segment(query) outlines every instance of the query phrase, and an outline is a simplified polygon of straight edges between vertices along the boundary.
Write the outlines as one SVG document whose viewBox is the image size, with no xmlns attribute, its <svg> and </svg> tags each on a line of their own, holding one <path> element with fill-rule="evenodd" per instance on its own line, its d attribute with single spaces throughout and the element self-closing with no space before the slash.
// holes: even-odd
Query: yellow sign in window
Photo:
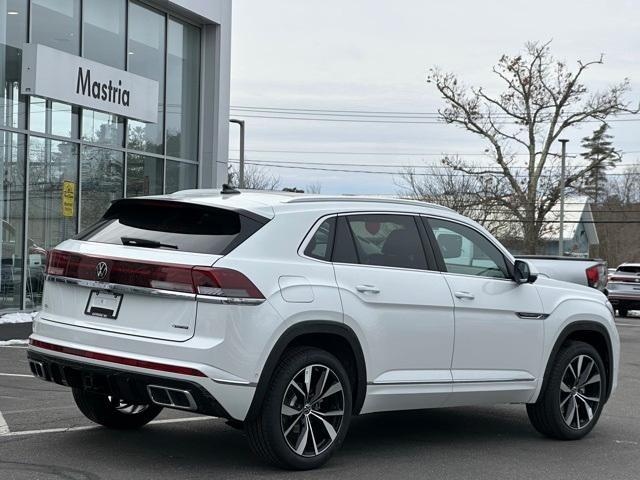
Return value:
<svg viewBox="0 0 640 480">
<path fill-rule="evenodd" d="M 62 202 L 62 212 L 64 217 L 74 217 L 75 193 L 75 183 L 70 181 L 63 181 Z"/>
</svg>

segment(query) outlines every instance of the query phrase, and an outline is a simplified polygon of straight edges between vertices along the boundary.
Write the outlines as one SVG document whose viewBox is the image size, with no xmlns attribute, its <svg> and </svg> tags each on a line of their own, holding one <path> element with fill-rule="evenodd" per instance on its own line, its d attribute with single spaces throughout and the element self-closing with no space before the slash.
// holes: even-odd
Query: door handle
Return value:
<svg viewBox="0 0 640 480">
<path fill-rule="evenodd" d="M 456 297 L 460 299 L 467 299 L 471 300 L 475 299 L 475 297 L 472 293 L 464 291 L 459 291 L 454 293 L 455 297 Z"/>
<path fill-rule="evenodd" d="M 359 285 L 355 287 L 357 291 L 363 293 L 370 293 L 375 294 L 380 293 L 380 289 L 372 285 Z"/>
</svg>

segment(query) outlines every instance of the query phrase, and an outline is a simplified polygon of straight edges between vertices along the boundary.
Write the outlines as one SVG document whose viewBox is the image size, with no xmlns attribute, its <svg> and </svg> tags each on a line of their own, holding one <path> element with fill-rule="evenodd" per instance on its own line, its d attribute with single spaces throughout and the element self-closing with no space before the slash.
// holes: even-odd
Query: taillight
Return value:
<svg viewBox="0 0 640 480">
<path fill-rule="evenodd" d="M 46 273 L 50 275 L 63 276 L 65 275 L 68 261 L 69 261 L 70 255 L 69 253 L 55 250 L 52 250 L 49 254 L 47 260 Z"/>
<path fill-rule="evenodd" d="M 223 268 L 207 267 L 194 267 L 192 271 L 193 285 L 196 293 L 203 295 L 238 298 L 243 298 L 264 299 L 263 295 L 257 287 L 243 274 L 235 270 Z"/>
<path fill-rule="evenodd" d="M 262 293 L 244 274 L 232 269 L 151 262 L 145 262 L 123 259 L 107 258 L 54 250 L 49 255 L 46 272 L 52 276 L 61 276 L 78 279 L 123 285 L 220 297 L 260 299 L 264 299 Z M 100 263 L 106 264 L 106 272 L 99 268 Z"/>
<path fill-rule="evenodd" d="M 600 266 L 596 265 L 586 269 L 586 273 L 588 284 L 591 287 L 597 287 L 600 277 Z"/>
</svg>

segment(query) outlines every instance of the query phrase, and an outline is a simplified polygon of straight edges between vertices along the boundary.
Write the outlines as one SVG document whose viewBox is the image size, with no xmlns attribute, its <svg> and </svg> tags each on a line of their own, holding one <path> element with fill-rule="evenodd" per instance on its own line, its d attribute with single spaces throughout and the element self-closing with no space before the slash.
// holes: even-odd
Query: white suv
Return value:
<svg viewBox="0 0 640 480">
<path fill-rule="evenodd" d="M 525 261 L 515 260 L 484 228 L 448 209 L 427 203 L 375 198 L 309 196 L 225 191 L 186 191 L 170 195 L 116 201 L 98 223 L 49 253 L 42 311 L 37 315 L 28 353 L 33 375 L 71 388 L 78 407 L 90 420 L 111 428 L 138 428 L 155 418 L 164 406 L 230 419 L 231 425 L 243 427 L 255 452 L 284 468 L 307 469 L 322 465 L 343 442 L 353 415 L 373 412 L 480 404 L 523 403 L 536 430 L 558 439 L 578 439 L 592 430 L 617 383 L 619 340 L 610 303 L 600 291 L 536 276 Z"/>
</svg>

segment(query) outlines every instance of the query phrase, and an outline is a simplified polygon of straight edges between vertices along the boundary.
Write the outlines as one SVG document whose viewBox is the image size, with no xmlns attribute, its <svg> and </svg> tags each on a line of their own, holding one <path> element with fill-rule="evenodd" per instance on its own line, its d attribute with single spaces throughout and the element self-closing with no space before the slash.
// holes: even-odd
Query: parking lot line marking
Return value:
<svg viewBox="0 0 640 480">
<path fill-rule="evenodd" d="M 8 426 L 1 412 L 0 413 L 0 436 L 11 434 Z"/>
<path fill-rule="evenodd" d="M 82 431 L 104 428 L 97 425 L 47 429 L 39 430 L 27 430 L 10 432 L 7 425 L 5 433 L 2 433 L 1 422 L 0 425 L 0 437 L 17 436 L 34 435 L 39 434 L 58 433 Z M 170 419 L 166 419 L 149 422 L 149 425 L 166 424 L 181 423 L 213 420 L 219 417 L 212 417 L 204 416 L 202 417 L 189 417 Z M 0 413 L 0 421 L 4 421 Z"/>
<path fill-rule="evenodd" d="M 32 378 L 36 378 L 32 375 L 26 374 L 18 374 L 4 373 L 0 373 L 0 376 L 11 377 L 15 377 Z"/>
<path fill-rule="evenodd" d="M 632 324 L 620 323 L 616 323 L 617 326 L 621 326 L 636 327 L 640 327 L 640 324 Z"/>
</svg>

